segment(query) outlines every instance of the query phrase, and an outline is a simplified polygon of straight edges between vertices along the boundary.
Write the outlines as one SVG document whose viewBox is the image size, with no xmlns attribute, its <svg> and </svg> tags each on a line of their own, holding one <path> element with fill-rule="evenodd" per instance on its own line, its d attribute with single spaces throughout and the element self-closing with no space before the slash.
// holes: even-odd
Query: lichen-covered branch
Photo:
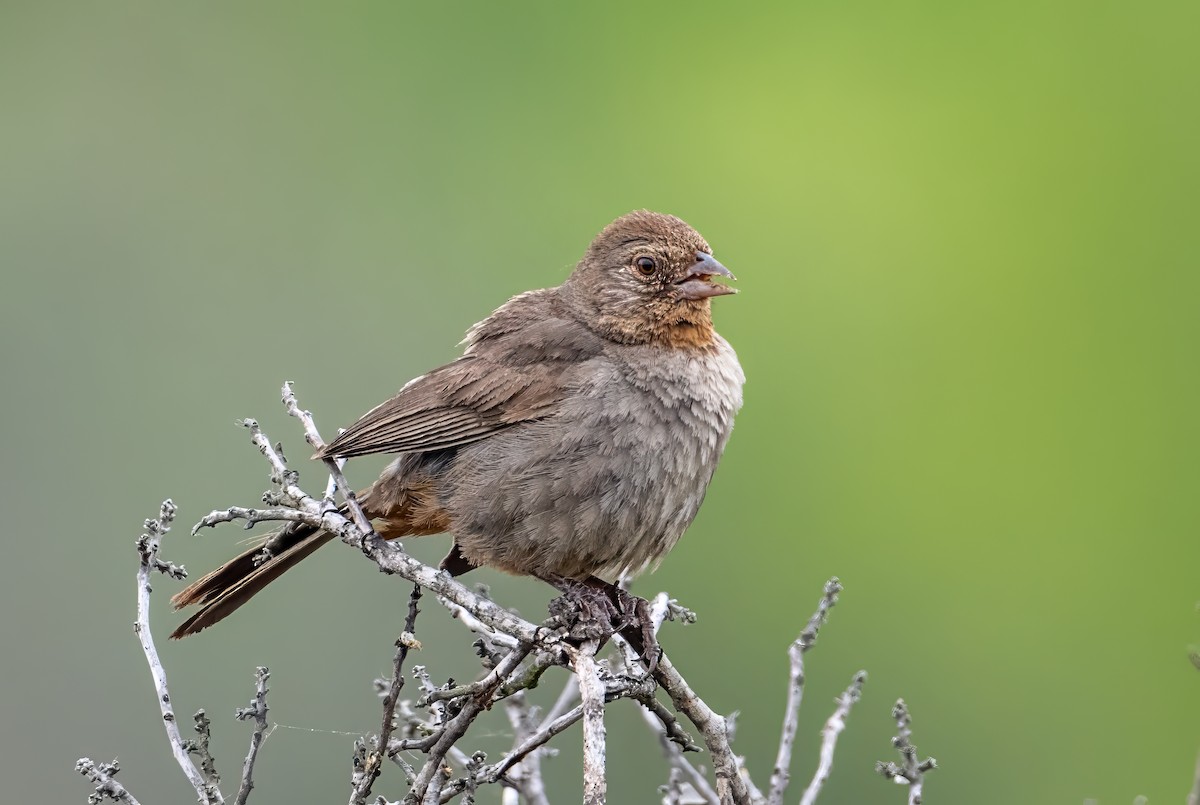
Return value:
<svg viewBox="0 0 1200 805">
<path fill-rule="evenodd" d="M 590 639 L 585 641 L 574 657 L 574 666 L 582 700 L 583 722 L 583 805 L 604 805 L 607 793 L 606 762 L 606 733 L 604 721 L 605 690 L 596 661 L 596 653 L 599 649 L 599 639 Z"/>
<path fill-rule="evenodd" d="M 89 805 L 98 805 L 106 799 L 121 803 L 125 805 L 140 805 L 137 799 L 132 796 L 115 778 L 120 769 L 118 761 L 114 759 L 111 763 L 97 764 L 89 758 L 80 758 L 76 763 L 76 771 L 95 784 L 95 788 L 93 792 L 88 798 Z"/>
<path fill-rule="evenodd" d="M 935 758 L 919 760 L 916 747 L 912 742 L 911 716 L 903 699 L 899 699 L 893 709 L 892 716 L 897 724 L 897 734 L 891 742 L 900 754 L 902 762 L 898 764 L 892 761 L 876 763 L 877 772 L 899 784 L 908 786 L 908 805 L 922 805 L 924 775 L 937 766 Z"/>
<path fill-rule="evenodd" d="M 236 709 L 235 716 L 238 720 L 250 720 L 255 723 L 252 731 L 250 747 L 243 763 L 243 769 L 238 791 L 235 800 L 235 805 L 246 805 L 250 792 L 254 787 L 253 772 L 258 753 L 265 738 L 269 725 L 267 717 L 269 709 L 266 698 L 268 692 L 267 683 L 270 677 L 269 669 L 263 665 L 256 668 L 256 692 L 248 707 Z"/>
</svg>

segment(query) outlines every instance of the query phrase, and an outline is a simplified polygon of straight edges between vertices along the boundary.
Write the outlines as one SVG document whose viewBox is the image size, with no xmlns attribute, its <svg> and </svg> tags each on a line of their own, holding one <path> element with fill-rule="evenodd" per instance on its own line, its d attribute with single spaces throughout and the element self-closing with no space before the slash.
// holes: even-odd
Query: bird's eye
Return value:
<svg viewBox="0 0 1200 805">
<path fill-rule="evenodd" d="M 649 277 L 653 275 L 657 267 L 655 260 L 648 256 L 640 256 L 635 262 L 635 266 L 638 273 L 644 277 Z"/>
</svg>

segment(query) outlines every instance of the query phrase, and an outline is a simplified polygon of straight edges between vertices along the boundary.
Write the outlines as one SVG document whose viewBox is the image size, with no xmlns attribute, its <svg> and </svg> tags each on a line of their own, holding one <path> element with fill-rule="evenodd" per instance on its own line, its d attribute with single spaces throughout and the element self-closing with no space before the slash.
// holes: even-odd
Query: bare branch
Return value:
<svg viewBox="0 0 1200 805">
<path fill-rule="evenodd" d="M 739 805 L 764 802 L 763 795 L 743 773 L 741 764 L 731 749 L 729 735 L 730 728 L 728 720 L 716 713 L 699 697 L 673 665 L 667 656 L 663 653 L 653 673 L 655 679 L 671 699 L 677 710 L 681 712 L 700 730 L 707 748 L 712 757 L 717 784 L 717 793 L 721 802 Z"/>
<path fill-rule="evenodd" d="M 527 754 L 521 761 L 512 768 L 508 776 L 515 789 L 528 805 L 550 805 L 546 796 L 541 770 L 542 750 L 536 749 Z M 529 705 L 525 691 L 519 691 L 505 700 L 505 712 L 514 731 L 513 752 L 536 730 L 536 708 Z M 567 678 L 573 683 L 577 678 L 572 675 Z M 473 771 L 477 778 L 482 768 Z"/>
<path fill-rule="evenodd" d="M 799 636 L 789 647 L 790 670 L 789 685 L 781 736 L 774 769 L 771 777 L 767 801 L 768 805 L 782 805 L 783 797 L 790 778 L 792 750 L 797 729 L 805 679 L 804 672 L 803 655 L 814 646 L 820 628 L 827 622 L 830 609 L 838 602 L 838 594 L 844 589 L 836 576 L 826 582 L 818 607 Z"/>
<path fill-rule="evenodd" d="M 395 715 L 399 694 L 405 683 L 403 669 L 410 648 L 421 646 L 414 636 L 416 619 L 419 613 L 419 603 L 422 593 L 420 585 L 414 585 L 410 595 L 408 610 L 403 631 L 395 642 L 396 649 L 393 660 L 393 673 L 383 700 L 383 715 L 375 751 L 368 755 L 365 766 L 352 791 L 350 803 L 362 803 L 370 796 L 372 785 L 381 772 L 382 761 L 395 726 Z M 285 386 L 285 393 L 291 386 Z"/>
<path fill-rule="evenodd" d="M 80 758 L 76 763 L 76 771 L 97 785 L 95 790 L 88 798 L 89 805 L 99 805 L 103 800 L 108 799 L 128 805 L 141 805 L 115 778 L 120 769 L 118 761 L 114 759 L 111 763 L 103 764 L 97 764 L 89 758 Z"/>
<path fill-rule="evenodd" d="M 269 669 L 263 665 L 256 668 L 256 692 L 248 707 L 236 709 L 235 716 L 238 720 L 254 720 L 254 726 L 251 736 L 250 747 L 244 761 L 240 784 L 235 801 L 235 805 L 245 805 L 251 791 L 254 787 L 253 778 L 253 771 L 259 750 L 265 738 L 269 725 L 267 717 L 268 709 L 266 698 L 268 692 L 267 683 L 270 677 Z"/>
<path fill-rule="evenodd" d="M 546 726 L 571 708 L 579 697 L 578 677 L 573 674 L 567 678 L 562 690 L 554 703 L 541 722 L 542 727 Z"/>
<path fill-rule="evenodd" d="M 451 718 L 433 735 L 435 739 L 428 749 L 429 757 L 413 784 L 412 788 L 404 801 L 405 805 L 415 805 L 425 802 L 427 793 L 436 775 L 440 774 L 443 761 L 450 749 L 464 734 L 476 717 L 491 704 L 490 692 L 486 695 L 478 695 L 467 697 L 458 713 Z M 529 651 L 528 646 L 512 650 L 486 677 L 491 691 L 495 690 L 520 664 Z M 393 751 L 389 745 L 388 752 Z M 439 792 L 442 786 L 438 784 Z"/>
<path fill-rule="evenodd" d="M 161 507 L 159 517 L 145 521 L 145 531 L 137 541 L 137 548 L 141 559 L 137 576 L 138 591 L 136 631 L 153 678 L 162 719 L 174 757 L 195 791 L 200 802 L 209 805 L 220 805 L 225 801 L 215 782 L 210 781 L 193 763 L 180 733 L 167 685 L 166 673 L 159 659 L 149 625 L 150 575 L 152 571 L 161 572 L 175 579 L 187 577 L 184 569 L 162 561 L 158 556 L 161 537 L 169 531 L 177 509 L 171 500 L 165 500 Z"/>
<path fill-rule="evenodd" d="M 184 741 L 184 749 L 200 758 L 200 768 L 208 785 L 213 786 L 219 785 L 220 778 L 215 768 L 215 761 L 210 751 L 211 731 L 211 722 L 204 709 L 200 709 L 194 715 L 196 738 Z"/>
<path fill-rule="evenodd" d="M 885 762 L 881 761 L 876 763 L 876 771 L 885 777 L 909 788 L 908 801 L 909 805 L 921 805 L 922 801 L 924 777 L 925 773 L 937 767 L 936 761 L 933 757 L 922 761 L 918 759 L 917 749 L 911 742 L 911 716 L 903 699 L 899 699 L 893 709 L 892 714 L 897 723 L 898 733 L 893 739 L 892 744 L 899 752 L 903 761 L 901 765 L 891 761 Z"/>
<path fill-rule="evenodd" d="M 484 770 L 484 780 L 491 782 L 498 780 L 504 775 L 506 771 L 536 749 L 542 746 L 552 738 L 583 718 L 583 705 L 578 705 L 557 718 L 551 723 L 541 725 L 538 730 L 519 745 L 494 766 Z"/>
<path fill-rule="evenodd" d="M 865 671 L 858 671 L 851 684 L 837 699 L 837 706 L 822 730 L 822 741 L 818 768 L 813 778 L 801 797 L 800 805 L 812 805 L 831 774 L 834 753 L 839 735 L 844 730 L 851 707 L 859 700 L 867 676 Z"/>
<path fill-rule="evenodd" d="M 425 796 L 422 800 L 422 805 L 440 805 L 442 790 L 449 779 L 451 775 L 451 769 L 443 763 L 439 763 L 426 792 Z"/>
<path fill-rule="evenodd" d="M 669 711 L 651 694 L 638 700 L 643 705 L 639 710 L 646 724 L 658 737 L 665 756 L 674 771 L 691 787 L 692 791 L 701 801 L 710 805 L 721 805 L 718 796 L 703 773 L 699 770 L 683 755 L 683 751 L 700 751 Z M 677 606 L 665 592 L 660 592 L 650 603 L 649 611 L 653 630 L 657 633 L 666 618 L 676 610 L 688 613 L 683 618 L 689 622 L 694 621 L 694 614 Z M 634 673 L 640 666 L 639 657 L 626 640 L 620 639 L 622 661 L 628 673 Z M 672 790 L 669 781 L 667 794 Z"/>
<path fill-rule="evenodd" d="M 633 696 L 643 705 L 643 713 L 651 722 L 658 733 L 670 744 L 681 752 L 700 752 L 701 748 L 693 742 L 691 737 L 683 728 L 679 721 L 669 709 L 655 698 L 653 691 L 649 691 Z M 676 765 L 688 762 L 680 755 Z"/>
<path fill-rule="evenodd" d="M 607 789 L 606 770 L 606 733 L 604 721 L 605 690 L 596 661 L 595 655 L 599 647 L 599 640 L 594 638 L 585 641 L 574 657 L 574 670 L 578 678 L 583 710 L 583 797 L 584 805 L 602 805 L 606 800 Z"/>
<path fill-rule="evenodd" d="M 439 601 L 450 613 L 453 617 L 461 621 L 472 631 L 489 641 L 507 648 L 515 648 L 519 641 L 511 636 L 498 631 L 472 614 L 464 607 L 447 598 L 440 596 Z"/>
<path fill-rule="evenodd" d="M 651 709 L 651 704 L 641 700 L 642 706 L 640 712 L 646 724 L 657 736 L 664 754 L 672 769 L 678 772 L 700 800 L 711 805 L 720 805 L 719 797 L 703 773 L 684 756 L 683 751 L 700 751 L 700 747 L 691 743 L 689 738 L 684 734 L 687 744 L 682 746 L 664 730 L 662 718 Z M 658 703 L 656 699 L 651 698 L 652 703 L 665 711 L 665 707 Z"/>
<path fill-rule="evenodd" d="M 330 474 L 344 499 L 355 523 L 364 535 L 373 535 L 373 528 L 358 502 L 353 489 L 348 483 L 342 471 L 342 463 L 333 458 L 322 459 L 330 471 Z M 282 401 L 288 414 L 300 420 L 304 429 L 306 441 L 315 450 L 319 450 L 325 445 L 316 427 L 310 411 L 300 409 L 290 381 L 286 381 L 281 389 Z"/>
</svg>

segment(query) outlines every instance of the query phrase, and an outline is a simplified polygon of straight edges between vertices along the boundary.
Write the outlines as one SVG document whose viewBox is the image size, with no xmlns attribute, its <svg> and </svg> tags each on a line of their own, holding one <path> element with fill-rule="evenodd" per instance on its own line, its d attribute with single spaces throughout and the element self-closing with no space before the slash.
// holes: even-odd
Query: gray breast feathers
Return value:
<svg viewBox="0 0 1200 805">
<path fill-rule="evenodd" d="M 732 349 L 722 340 L 716 353 L 700 355 L 670 354 L 624 346 L 617 356 L 599 355 L 580 372 L 581 381 L 554 416 L 517 426 L 460 450 L 449 476 L 447 505 L 460 548 L 466 557 L 514 572 L 575 577 L 598 575 L 611 579 L 622 573 L 636 573 L 665 556 L 697 514 L 740 405 L 743 376 Z"/>
</svg>

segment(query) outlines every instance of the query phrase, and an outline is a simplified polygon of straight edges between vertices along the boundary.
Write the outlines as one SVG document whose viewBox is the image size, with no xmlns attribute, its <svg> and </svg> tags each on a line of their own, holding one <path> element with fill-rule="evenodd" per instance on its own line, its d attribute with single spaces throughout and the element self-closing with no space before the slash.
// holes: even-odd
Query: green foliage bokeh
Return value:
<svg viewBox="0 0 1200 805">
<path fill-rule="evenodd" d="M 662 642 L 715 709 L 741 711 L 736 747 L 765 785 L 777 740 L 790 643 L 834 573 L 847 588 L 809 662 L 796 777 L 808 780 L 820 725 L 856 669 L 871 673 L 838 752 L 828 802 L 899 802 L 903 794 L 872 773 L 873 760 L 891 757 L 889 707 L 899 695 L 910 701 L 920 751 L 938 757 L 927 802 L 1180 802 L 1200 744 L 1200 681 L 1185 652 L 1200 636 L 1197 525 L 1197 238 L 1197 4 L 1052 3 L 583 4 L 7 3 L 0 7 L 0 406 L 6 462 L 0 756 L 11 801 L 83 801 L 87 786 L 70 771 L 76 756 L 121 757 L 124 783 L 145 803 L 190 798 L 168 755 L 145 666 L 132 637 L 134 537 L 167 495 L 182 508 L 164 554 L 201 572 L 237 550 L 234 527 L 190 539 L 186 527 L 216 505 L 253 504 L 266 482 L 264 467 L 232 420 L 255 415 L 298 463 L 307 450 L 276 399 L 287 378 L 328 433 L 445 359 L 466 328 L 517 291 L 559 283 L 597 229 L 632 207 L 675 212 L 702 230 L 743 293 L 716 301 L 718 328 L 737 347 L 747 374 L 746 405 L 700 518 L 659 572 L 636 583 L 642 595 L 666 589 L 701 615 L 694 627 L 668 626 Z M 254 803 L 343 801 L 353 736 L 377 726 L 371 679 L 386 672 L 408 589 L 333 546 L 219 630 L 162 648 L 181 715 L 203 705 L 214 718 L 219 769 L 234 780 L 247 734 L 228 714 L 250 696 L 255 664 L 271 665 L 273 733 L 263 751 Z M 615 706 L 612 725 L 612 802 L 653 803 L 666 771 L 630 707 Z M 469 640 L 429 602 L 419 629 L 434 676 L 470 673 Z M 537 618 L 551 593 L 538 583 L 483 573 L 498 597 Z M 546 762 L 555 802 L 578 799 L 576 737 L 565 735 L 563 756 Z M 165 636 L 170 582 L 157 583 L 155 625 Z M 410 549 L 435 561 L 446 540 L 431 537 Z M 381 463 L 363 460 L 350 473 L 364 485 Z M 395 774 L 377 789 L 394 799 L 403 792 Z M 480 741 L 500 748 L 504 724 Z"/>
</svg>

